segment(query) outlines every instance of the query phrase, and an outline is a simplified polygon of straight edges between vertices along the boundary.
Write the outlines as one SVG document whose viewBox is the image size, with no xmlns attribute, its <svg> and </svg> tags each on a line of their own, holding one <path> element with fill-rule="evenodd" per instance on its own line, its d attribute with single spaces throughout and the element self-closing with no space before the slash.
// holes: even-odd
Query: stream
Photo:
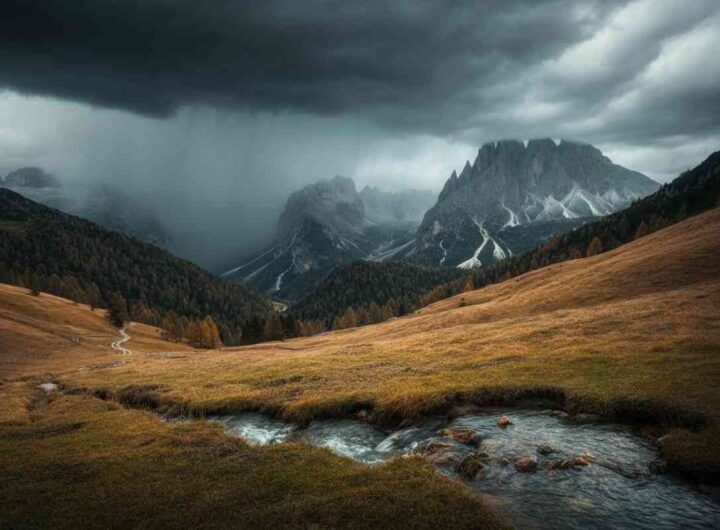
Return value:
<svg viewBox="0 0 720 530">
<path fill-rule="evenodd" d="M 385 430 L 358 420 L 344 419 L 316 421 L 301 429 L 291 424 L 256 413 L 249 413 L 209 418 L 223 424 L 228 434 L 241 437 L 252 444 L 264 445 L 289 441 L 303 441 L 369 465 L 381 463 L 396 456 L 415 453 L 427 455 L 441 473 L 462 481 L 490 502 L 494 509 L 510 523 L 518 528 L 630 528 L 635 529 L 720 528 L 720 503 L 716 498 L 700 492 L 679 478 L 662 472 L 663 466 L 655 446 L 623 425 L 567 421 L 559 411 L 519 410 L 474 411 L 451 420 L 445 417 L 432 417 L 405 429 Z M 482 468 L 474 478 L 463 478 L 455 470 L 458 462 L 472 452 L 481 456 Z M 448 428 L 477 433 L 474 443 L 461 443 L 441 432 Z M 538 464 L 535 472 L 520 472 L 513 464 L 522 457 L 532 457 Z M 506 428 L 498 427 L 497 420 L 506 413 L 514 422 Z M 574 458 L 584 454 L 587 465 L 570 465 Z M 549 454 L 539 454 L 538 447 L 548 445 Z"/>
</svg>

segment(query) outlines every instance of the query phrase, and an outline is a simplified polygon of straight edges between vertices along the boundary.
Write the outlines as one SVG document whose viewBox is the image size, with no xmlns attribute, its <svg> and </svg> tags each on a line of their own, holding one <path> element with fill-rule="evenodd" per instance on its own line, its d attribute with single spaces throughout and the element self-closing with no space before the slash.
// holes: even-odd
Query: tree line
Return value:
<svg viewBox="0 0 720 530">
<path fill-rule="evenodd" d="M 274 312 L 266 296 L 220 279 L 195 265 L 127 235 L 112 232 L 90 222 L 35 203 L 8 189 L 0 189 L 0 282 L 23 286 L 34 292 L 47 292 L 95 307 L 108 308 L 115 293 L 119 294 L 125 302 L 127 319 L 159 326 L 172 311 L 190 321 L 204 321 L 209 315 L 216 326 L 220 338 L 226 345 L 262 341 L 264 320 Z"/>
</svg>

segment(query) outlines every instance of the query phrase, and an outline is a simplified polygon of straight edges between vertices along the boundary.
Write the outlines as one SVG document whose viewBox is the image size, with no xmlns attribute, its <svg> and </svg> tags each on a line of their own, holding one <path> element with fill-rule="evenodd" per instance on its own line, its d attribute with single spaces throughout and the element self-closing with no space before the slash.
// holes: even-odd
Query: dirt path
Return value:
<svg viewBox="0 0 720 530">
<path fill-rule="evenodd" d="M 131 350 L 122 346 L 123 344 L 131 339 L 126 330 L 134 324 L 130 322 L 127 326 L 119 330 L 121 338 L 111 343 L 111 347 L 125 355 L 133 353 Z"/>
</svg>

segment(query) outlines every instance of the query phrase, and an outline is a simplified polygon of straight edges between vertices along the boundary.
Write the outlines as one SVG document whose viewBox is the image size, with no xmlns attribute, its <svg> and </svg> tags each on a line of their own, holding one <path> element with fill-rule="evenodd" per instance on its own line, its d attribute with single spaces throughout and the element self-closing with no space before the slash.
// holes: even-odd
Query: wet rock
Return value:
<svg viewBox="0 0 720 530">
<path fill-rule="evenodd" d="M 468 479 L 472 479 L 484 468 L 483 460 L 485 459 L 476 453 L 470 453 L 464 457 L 460 463 L 455 467 L 455 471 L 460 475 Z"/>
<path fill-rule="evenodd" d="M 593 454 L 586 450 L 580 456 L 586 463 L 590 463 L 595 462 L 596 458 Z"/>
<path fill-rule="evenodd" d="M 533 472 L 537 470 L 537 462 L 534 458 L 530 457 L 524 457 L 515 461 L 514 464 L 515 469 L 520 472 Z"/>
<path fill-rule="evenodd" d="M 444 450 L 422 456 L 426 461 L 437 466 L 456 466 L 462 461 L 462 455 L 456 451 L 452 450 Z"/>
<path fill-rule="evenodd" d="M 554 447 L 548 444 L 542 444 L 537 447 L 537 452 L 542 455 L 548 455 L 552 453 L 557 452 L 556 451 Z"/>
<path fill-rule="evenodd" d="M 577 456 L 572 458 L 572 461 L 573 467 L 583 467 L 589 465 L 589 462 L 581 456 Z"/>
<path fill-rule="evenodd" d="M 412 419 L 407 418 L 403 420 L 402 420 L 398 426 L 398 429 L 404 429 L 410 427 L 415 423 Z"/>
<path fill-rule="evenodd" d="M 589 462 L 583 458 L 579 456 L 575 456 L 567 459 L 560 459 L 553 462 L 550 467 L 551 470 L 563 470 L 573 468 L 583 467 L 587 466 Z"/>
<path fill-rule="evenodd" d="M 369 416 L 368 411 L 364 409 L 360 409 L 356 414 L 356 417 L 361 420 L 367 420 Z"/>
<path fill-rule="evenodd" d="M 422 452 L 422 455 L 426 457 L 440 452 L 444 452 L 449 450 L 453 448 L 453 445 L 445 442 L 431 441 L 425 447 Z"/>
<path fill-rule="evenodd" d="M 662 474 L 667 472 L 667 462 L 660 460 L 656 460 L 649 463 L 649 470 L 651 474 Z"/>
<path fill-rule="evenodd" d="M 466 428 L 448 428 L 441 431 L 442 435 L 450 438 L 462 444 L 479 445 L 482 440 L 481 436 L 477 432 L 472 429 Z"/>
<path fill-rule="evenodd" d="M 501 416 L 497 421 L 497 423 L 498 427 L 505 428 L 508 426 L 514 424 L 508 416 Z"/>
<path fill-rule="evenodd" d="M 569 459 L 560 459 L 551 463 L 550 468 L 552 470 L 561 470 L 568 469 L 572 467 L 572 461 Z"/>
</svg>

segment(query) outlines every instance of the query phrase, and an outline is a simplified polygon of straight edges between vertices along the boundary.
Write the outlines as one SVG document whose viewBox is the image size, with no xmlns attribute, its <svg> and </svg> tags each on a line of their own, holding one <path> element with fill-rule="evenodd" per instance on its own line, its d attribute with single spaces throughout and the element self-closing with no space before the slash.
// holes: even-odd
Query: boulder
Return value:
<svg viewBox="0 0 720 530">
<path fill-rule="evenodd" d="M 497 421 L 498 428 L 499 427 L 504 428 L 508 426 L 514 424 L 508 416 L 501 416 Z"/>
<path fill-rule="evenodd" d="M 483 462 L 484 458 L 477 453 L 471 453 L 466 455 L 455 468 L 455 470 L 458 474 L 467 479 L 473 479 L 482 470 L 484 466 Z"/>
<path fill-rule="evenodd" d="M 428 462 L 436 466 L 457 466 L 462 459 L 462 455 L 456 451 L 449 449 L 444 450 L 440 450 L 436 452 L 424 455 L 423 458 Z"/>
<path fill-rule="evenodd" d="M 534 458 L 530 457 L 524 457 L 515 461 L 514 464 L 515 469 L 520 472 L 533 472 L 537 470 L 537 462 Z"/>
<path fill-rule="evenodd" d="M 556 451 L 554 447 L 548 444 L 542 444 L 537 447 L 537 452 L 542 455 L 548 455 L 552 453 L 557 452 Z"/>
<path fill-rule="evenodd" d="M 456 428 L 449 428 L 442 430 L 440 434 L 450 438 L 462 444 L 479 445 L 482 439 L 478 433 L 472 429 L 455 427 Z"/>
</svg>

